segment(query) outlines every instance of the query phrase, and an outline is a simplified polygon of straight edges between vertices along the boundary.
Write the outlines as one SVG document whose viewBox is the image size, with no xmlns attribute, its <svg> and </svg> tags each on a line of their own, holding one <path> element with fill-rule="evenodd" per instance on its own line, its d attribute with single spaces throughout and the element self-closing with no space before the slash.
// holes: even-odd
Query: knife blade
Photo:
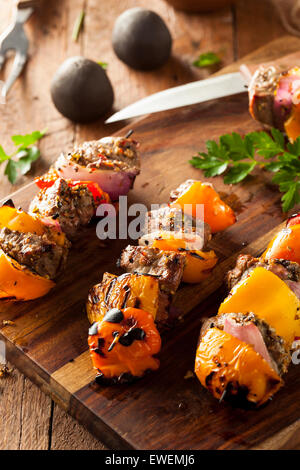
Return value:
<svg viewBox="0 0 300 470">
<path fill-rule="evenodd" d="M 240 72 L 234 72 L 194 82 L 164 90 L 146 97 L 126 107 L 109 117 L 105 122 L 107 124 L 143 115 L 181 107 L 240 93 L 245 92 L 247 88 L 247 82 Z"/>
</svg>

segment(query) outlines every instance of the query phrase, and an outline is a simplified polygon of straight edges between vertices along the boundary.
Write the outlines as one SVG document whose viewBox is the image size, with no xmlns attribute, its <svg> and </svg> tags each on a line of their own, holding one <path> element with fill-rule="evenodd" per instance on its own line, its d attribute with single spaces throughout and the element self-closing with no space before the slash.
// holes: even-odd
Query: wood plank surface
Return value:
<svg viewBox="0 0 300 470">
<path fill-rule="evenodd" d="M 43 159 L 37 163 L 31 174 L 23 178 L 18 184 L 24 184 L 45 169 L 63 148 L 67 148 L 72 142 L 104 135 L 117 129 L 118 125 L 106 127 L 100 122 L 87 126 L 74 126 L 56 112 L 50 100 L 48 91 L 50 78 L 61 61 L 69 55 L 84 54 L 96 60 L 103 60 L 109 63 L 108 73 L 116 91 L 116 109 L 152 92 L 188 81 L 204 77 L 210 72 L 193 68 L 190 63 L 201 51 L 214 50 L 221 53 L 224 65 L 270 40 L 281 35 L 283 31 L 274 14 L 261 15 L 262 2 L 257 0 L 250 2 L 240 1 L 233 16 L 229 9 L 209 15 L 188 15 L 177 12 L 160 0 L 151 3 L 151 7 L 165 18 L 175 38 L 173 58 L 168 65 L 158 72 L 144 74 L 131 71 L 114 57 L 110 44 L 110 32 L 113 20 L 120 12 L 137 3 L 133 1 L 118 1 L 103 2 L 101 10 L 97 1 L 62 0 L 58 11 L 56 1 L 49 1 L 30 21 L 26 28 L 31 39 L 31 59 L 25 71 L 24 79 L 18 81 L 9 97 L 8 107 L 3 116 L 1 130 L 1 144 L 9 146 L 9 136 L 14 133 L 30 131 L 47 126 L 50 134 L 41 144 Z M 67 448 L 96 448 L 95 443 L 83 429 L 70 418 L 66 417 L 56 406 L 52 410 L 49 398 L 45 403 L 41 400 L 41 392 L 33 385 L 24 392 L 24 383 L 30 383 L 15 370 L 11 378 L 3 382 L 5 397 L 0 404 L 0 424 L 0 448 Z M 76 44 L 71 41 L 71 31 L 76 17 L 84 5 L 86 9 L 86 20 L 84 32 Z M 0 32 L 5 27 L 10 14 L 8 2 L 1 0 Z M 10 191 L 10 186 L 2 176 L 0 192 L 3 196 Z M 32 431 L 32 424 L 41 421 L 38 432 Z M 25 431 L 26 438 L 19 439 L 21 426 Z M 251 26 L 251 18 L 255 20 L 256 29 Z M 138 2 L 148 7 L 148 2 Z"/>
</svg>

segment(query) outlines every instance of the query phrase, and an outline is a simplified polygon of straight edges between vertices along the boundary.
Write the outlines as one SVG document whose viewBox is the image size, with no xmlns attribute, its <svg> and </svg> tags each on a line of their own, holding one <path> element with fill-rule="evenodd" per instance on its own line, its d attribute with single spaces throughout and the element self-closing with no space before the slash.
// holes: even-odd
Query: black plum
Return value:
<svg viewBox="0 0 300 470">
<path fill-rule="evenodd" d="M 138 7 L 124 11 L 118 18 L 115 23 L 112 36 L 112 41 L 114 50 L 118 58 L 133 68 L 141 70 L 149 70 L 157 68 L 165 64 L 171 54 L 172 40 L 169 30 L 161 17 L 152 11 Z"/>
<path fill-rule="evenodd" d="M 52 80 L 51 87 L 51 93 L 52 99 L 57 109 L 66 117 L 75 122 L 84 123 L 93 121 L 98 119 L 112 107 L 114 96 L 112 86 L 105 72 L 101 66 L 93 61 L 79 56 L 69 58 L 63 62 L 56 72 Z"/>
</svg>

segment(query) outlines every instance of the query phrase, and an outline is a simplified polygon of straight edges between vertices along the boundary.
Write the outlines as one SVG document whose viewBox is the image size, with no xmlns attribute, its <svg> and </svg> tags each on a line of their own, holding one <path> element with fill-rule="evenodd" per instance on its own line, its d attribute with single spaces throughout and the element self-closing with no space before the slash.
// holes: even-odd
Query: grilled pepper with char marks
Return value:
<svg viewBox="0 0 300 470">
<path fill-rule="evenodd" d="M 126 273 L 118 277 L 118 276 L 108 273 L 104 273 L 102 282 L 96 285 L 89 291 L 87 305 L 87 312 L 90 323 L 102 320 L 108 310 L 112 308 L 117 308 L 122 309 L 127 307 L 140 308 L 146 311 L 152 315 L 156 322 L 164 322 L 168 317 L 168 309 L 170 301 L 170 296 L 161 291 L 159 281 L 155 276 L 147 275 Z"/>
<path fill-rule="evenodd" d="M 159 360 L 153 356 L 159 353 L 161 346 L 161 339 L 154 323 L 153 316 L 149 313 L 140 309 L 130 308 L 120 309 L 114 308 L 107 311 L 102 320 L 93 324 L 90 328 L 88 342 L 93 365 L 97 372 L 96 382 L 101 385 L 108 385 L 118 383 L 126 383 L 142 377 L 147 372 L 159 369 Z"/>
<path fill-rule="evenodd" d="M 260 406 L 276 393 L 283 384 L 281 375 L 286 372 L 290 357 L 286 343 L 264 322 L 251 313 L 244 314 L 227 313 L 208 320 L 201 330 L 199 346 L 196 353 L 195 372 L 202 385 L 208 389 L 217 399 L 229 401 L 238 406 Z"/>
</svg>

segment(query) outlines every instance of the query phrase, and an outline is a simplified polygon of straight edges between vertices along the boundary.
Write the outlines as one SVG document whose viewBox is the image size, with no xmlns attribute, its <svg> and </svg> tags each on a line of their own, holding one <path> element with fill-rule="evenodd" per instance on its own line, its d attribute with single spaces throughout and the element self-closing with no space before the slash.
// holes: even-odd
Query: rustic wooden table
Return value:
<svg viewBox="0 0 300 470">
<path fill-rule="evenodd" d="M 158 71 L 144 73 L 131 70 L 119 61 L 113 53 L 110 38 L 114 19 L 125 9 L 138 5 L 149 7 L 148 0 L 113 0 L 100 2 L 96 0 L 49 0 L 40 3 L 40 8 L 30 19 L 26 28 L 31 44 L 30 59 L 24 73 L 9 94 L 6 106 L 1 108 L 0 143 L 6 150 L 11 148 L 10 136 L 17 133 L 23 133 L 47 127 L 48 133 L 41 143 L 42 156 L 30 173 L 21 179 L 15 187 L 11 186 L 1 171 L 0 198 L 30 181 L 34 176 L 43 172 L 62 150 L 66 149 L 76 141 L 98 138 L 116 131 L 120 128 L 120 124 L 105 126 L 102 121 L 86 126 L 75 125 L 62 117 L 55 109 L 50 99 L 49 88 L 51 77 L 60 63 L 68 56 L 83 55 L 92 59 L 108 63 L 108 74 L 115 89 L 115 109 L 119 109 L 144 96 L 171 86 L 206 77 L 211 71 L 198 69 L 190 65 L 201 52 L 214 51 L 222 56 L 222 65 L 226 65 L 285 33 L 269 0 L 242 0 L 235 6 L 215 13 L 202 15 L 190 15 L 176 11 L 162 0 L 152 0 L 150 7 L 164 18 L 170 29 L 174 39 L 173 54 L 168 64 Z M 103 445 L 57 406 L 53 401 L 15 369 L 9 378 L 0 379 L 0 449 L 104 449 Z M 83 8 L 86 14 L 83 32 L 76 43 L 72 41 L 72 28 L 79 13 Z M 0 0 L 0 33 L 5 28 L 11 16 L 11 2 Z M 281 436 L 280 446 L 284 448 L 285 436 Z M 8 72 L 9 64 L 4 71 L 4 75 Z"/>
</svg>

